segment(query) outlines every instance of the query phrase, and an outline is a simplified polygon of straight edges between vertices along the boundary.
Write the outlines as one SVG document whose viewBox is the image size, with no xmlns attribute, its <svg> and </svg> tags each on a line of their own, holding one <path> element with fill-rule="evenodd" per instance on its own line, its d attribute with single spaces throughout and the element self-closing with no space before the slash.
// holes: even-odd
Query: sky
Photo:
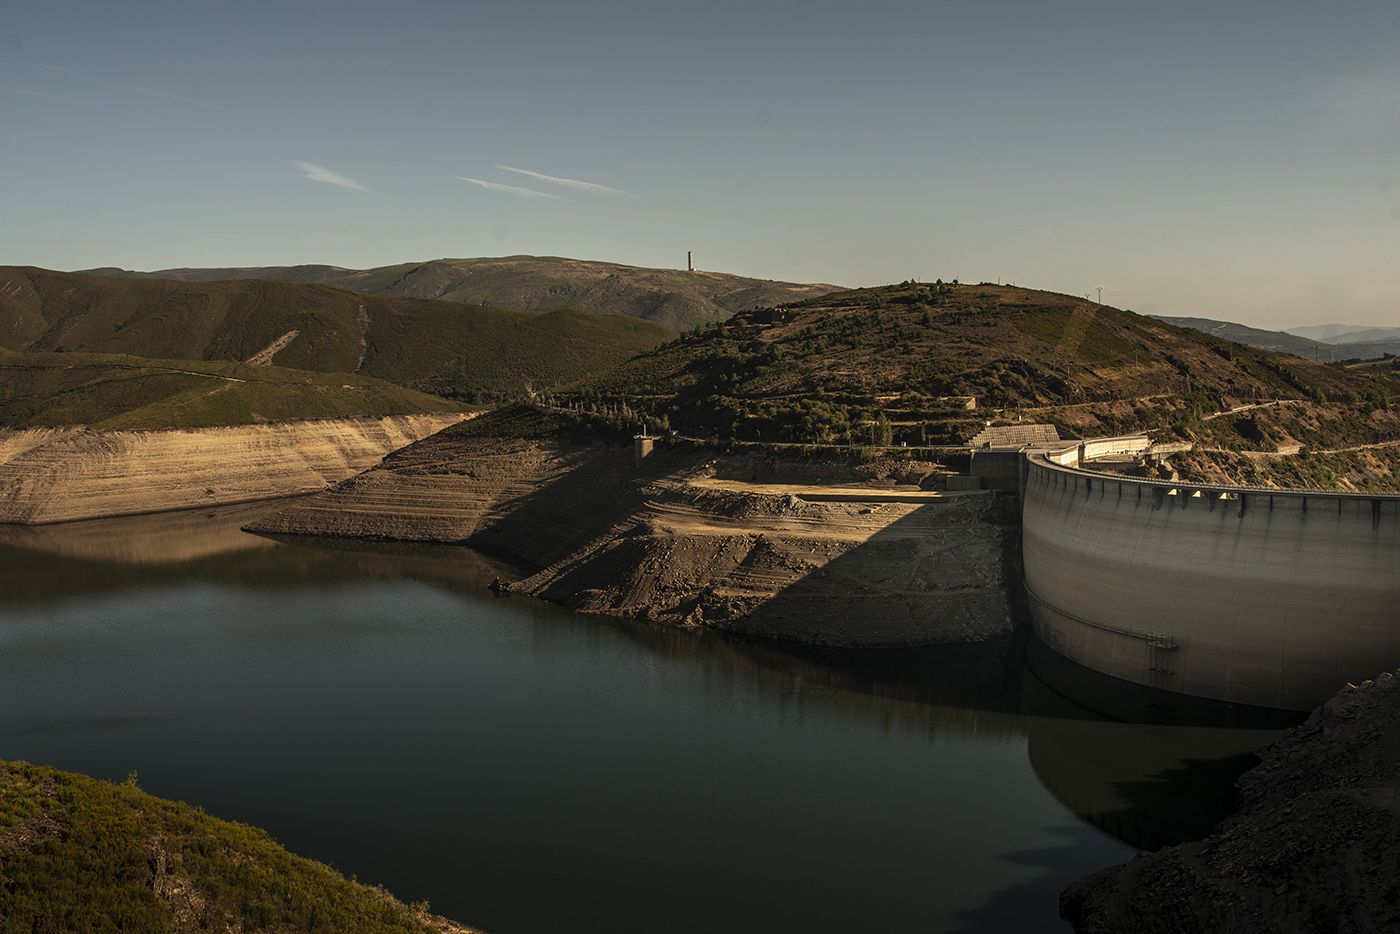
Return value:
<svg viewBox="0 0 1400 934">
<path fill-rule="evenodd" d="M 1400 3 L 1380 2 L 861 2 L 447 2 L 440 0 L 264 2 L 0 0 L 0 262 L 62 269 L 329 263 L 354 268 L 442 257 L 542 254 L 681 268 L 690 249 L 700 267 L 760 277 L 859 286 L 910 279 L 998 280 L 1077 294 L 1103 287 L 1103 302 L 1141 312 L 1214 317 L 1274 328 L 1333 321 L 1400 326 Z"/>
</svg>

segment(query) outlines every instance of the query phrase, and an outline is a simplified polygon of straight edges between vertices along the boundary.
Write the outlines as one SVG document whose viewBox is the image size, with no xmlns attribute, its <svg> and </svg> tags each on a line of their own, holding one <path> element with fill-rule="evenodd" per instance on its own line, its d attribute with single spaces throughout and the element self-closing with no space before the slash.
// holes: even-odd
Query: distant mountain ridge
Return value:
<svg viewBox="0 0 1400 934">
<path fill-rule="evenodd" d="M 1351 359 L 1378 359 L 1390 354 L 1400 354 L 1400 329 L 1358 328 L 1344 334 L 1335 334 L 1329 342 L 1303 336 L 1300 331 L 1327 332 L 1331 329 L 1351 326 L 1329 325 L 1283 331 L 1273 331 L 1216 319 L 1152 315 L 1155 319 L 1181 327 L 1186 327 L 1240 344 L 1293 355 L 1320 362 L 1333 362 Z"/>
<path fill-rule="evenodd" d="M 451 398 L 477 400 L 517 394 L 527 387 L 548 388 L 605 369 L 672 337 L 670 330 L 646 320 L 572 310 L 525 312 L 385 295 L 368 295 L 330 286 L 248 278 L 238 281 L 187 281 L 56 272 L 30 267 L 0 267 L 0 346 L 18 352 L 80 352 L 130 355 L 171 360 L 250 361 L 322 373 L 358 374 Z"/>
<path fill-rule="evenodd" d="M 1336 336 L 1327 342 L 1334 344 L 1343 345 L 1391 340 L 1400 340 L 1400 327 L 1372 327 Z"/>
<path fill-rule="evenodd" d="M 1380 327 L 1365 325 L 1331 324 L 1298 327 L 1286 329 L 1288 333 L 1325 343 L 1335 344 L 1373 341 L 1400 338 L 1400 327 Z"/>
<path fill-rule="evenodd" d="M 517 255 L 497 258 L 442 259 L 357 270 L 328 265 L 169 269 L 143 273 L 112 268 L 86 271 L 93 274 L 199 282 L 251 279 L 330 285 L 373 294 L 437 300 L 529 311 L 571 309 L 649 319 L 677 332 L 729 317 L 739 312 L 812 298 L 840 290 L 835 285 L 790 283 L 715 272 L 652 268 L 566 258 Z"/>
</svg>

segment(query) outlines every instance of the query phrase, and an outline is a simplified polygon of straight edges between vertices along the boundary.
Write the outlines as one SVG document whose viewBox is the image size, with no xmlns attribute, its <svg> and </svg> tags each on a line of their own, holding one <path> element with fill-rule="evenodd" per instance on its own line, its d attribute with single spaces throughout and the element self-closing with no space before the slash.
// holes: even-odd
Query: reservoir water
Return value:
<svg viewBox="0 0 1400 934">
<path fill-rule="evenodd" d="M 524 598 L 494 598 L 485 587 L 499 568 L 465 549 L 271 541 L 238 529 L 267 505 L 27 529 L 0 526 L 0 755 L 117 780 L 136 770 L 143 789 L 265 828 L 288 848 L 494 934 L 565 931 L 1058 931 L 1057 894 L 1074 879 L 1147 848 L 1202 834 L 1229 808 L 1232 781 L 1278 728 L 1179 710 L 1158 697 L 1126 696 L 1085 672 L 1055 673 L 1021 637 L 988 645 L 877 653 L 807 650 L 584 616 Z"/>
</svg>

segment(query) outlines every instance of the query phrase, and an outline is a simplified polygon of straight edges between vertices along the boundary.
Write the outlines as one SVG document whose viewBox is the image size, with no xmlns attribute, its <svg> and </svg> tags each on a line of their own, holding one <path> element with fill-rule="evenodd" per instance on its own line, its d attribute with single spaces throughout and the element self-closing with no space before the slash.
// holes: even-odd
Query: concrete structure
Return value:
<svg viewBox="0 0 1400 934">
<path fill-rule="evenodd" d="M 987 426 L 968 441 L 968 445 L 974 448 L 1007 448 L 1015 450 L 1027 445 L 1054 442 L 1060 439 L 1058 432 L 1054 425 L 1038 423 L 1024 423 L 1004 426 Z"/>
<path fill-rule="evenodd" d="M 1400 666 L 1400 496 L 1263 490 L 1142 480 L 1092 471 L 1092 458 L 1139 443 L 1125 439 L 1099 439 L 1027 452 L 1023 496 L 1023 556 L 1025 581 L 1035 629 L 1045 644 L 1082 665 L 1128 681 L 1200 697 L 1291 710 L 1310 709 L 1345 685 Z"/>
<path fill-rule="evenodd" d="M 1015 493 L 1020 492 L 1024 472 L 1025 458 L 1020 448 L 1008 451 L 976 450 L 970 452 L 968 474 L 977 480 L 979 488 Z"/>
</svg>

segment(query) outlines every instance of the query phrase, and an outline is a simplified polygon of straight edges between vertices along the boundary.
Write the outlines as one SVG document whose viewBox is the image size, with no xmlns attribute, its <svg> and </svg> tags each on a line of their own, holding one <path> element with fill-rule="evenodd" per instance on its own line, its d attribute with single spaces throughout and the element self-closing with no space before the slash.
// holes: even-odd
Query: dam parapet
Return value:
<svg viewBox="0 0 1400 934">
<path fill-rule="evenodd" d="M 1024 575 L 1033 623 L 1040 638 L 1059 653 L 1096 671 L 1151 687 L 1235 703 L 1294 710 L 1310 709 L 1346 684 L 1400 663 L 1400 496 L 1307 490 L 1278 490 L 1142 479 L 1092 469 L 1094 459 L 1148 451 L 1145 435 L 1029 447 L 1023 454 L 1022 510 Z"/>
</svg>

